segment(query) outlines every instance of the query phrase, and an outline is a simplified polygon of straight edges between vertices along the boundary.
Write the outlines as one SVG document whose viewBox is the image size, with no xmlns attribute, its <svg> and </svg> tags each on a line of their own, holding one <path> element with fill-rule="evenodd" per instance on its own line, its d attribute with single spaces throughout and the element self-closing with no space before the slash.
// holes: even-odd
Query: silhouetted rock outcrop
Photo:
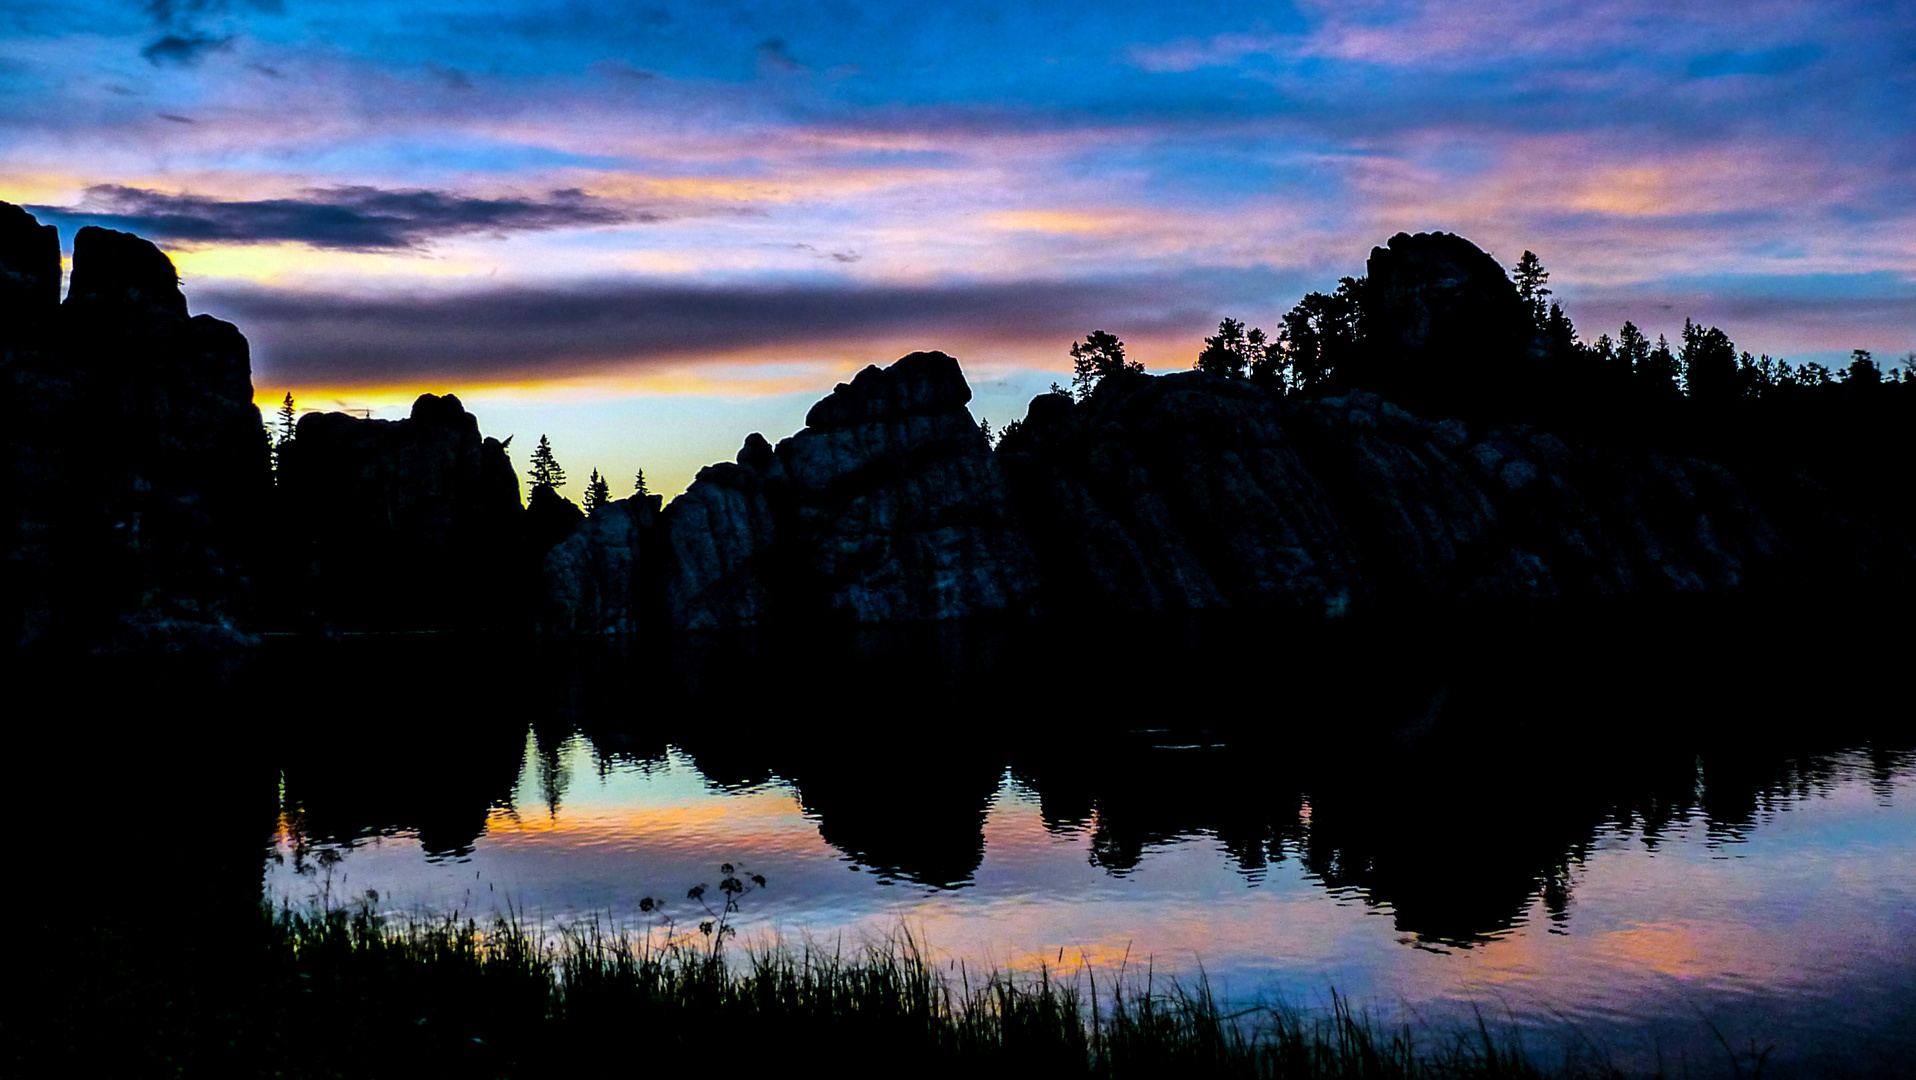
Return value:
<svg viewBox="0 0 1916 1080">
<path fill-rule="evenodd" d="M 1084 406 L 1058 394 L 1040 396 L 998 455 L 1037 552 L 1052 607 L 1098 611 L 1153 612 L 1283 604 L 1329 613 L 1343 610 L 1359 577 L 1350 544 L 1316 480 L 1298 461 L 1272 399 L 1248 382 L 1191 371 L 1159 378 L 1138 374 L 1108 378 Z"/>
<path fill-rule="evenodd" d="M 502 443 L 481 436 L 476 418 L 452 395 L 423 394 L 415 401 L 409 418 L 397 421 L 365 419 L 342 413 L 310 413 L 300 419 L 294 439 L 280 450 L 279 487 L 286 534 L 294 557 L 286 585 L 298 598 L 297 616 L 365 628 L 461 627 L 509 624 L 523 618 L 534 560 L 523 554 L 523 512 L 517 480 Z"/>
<path fill-rule="evenodd" d="M 612 630 L 653 623 L 698 630 L 820 619 L 860 624 L 945 620 L 998 612 L 1133 613 L 1282 610 L 1334 616 L 1356 605 L 1676 593 L 1806 584 L 1829 577 L 1910 580 L 1916 559 L 1909 537 L 1874 519 L 1852 520 L 1801 477 L 1753 482 L 1711 461 L 1576 445 L 1523 425 L 1485 426 L 1421 418 L 1365 390 L 1282 403 L 1252 383 L 1194 371 L 1159 377 L 1130 372 L 1107 377 L 1087 402 L 1045 394 L 991 455 L 963 407 L 970 394 L 953 359 L 920 352 L 886 369 L 870 368 L 811 409 L 807 428 L 774 448 L 755 433 L 732 462 L 709 466 L 654 526 L 624 512 L 576 535 L 549 562 L 547 626 L 561 630 Z M 1443 336 L 1446 324 L 1515 299 L 1486 283 L 1474 300 L 1468 275 L 1485 270 L 1460 257 L 1460 283 L 1406 289 L 1405 349 Z M 1419 264 L 1433 276 L 1450 265 L 1430 258 Z"/>
<path fill-rule="evenodd" d="M 11 327 L 10 340 L 24 327 L 39 328 L 52 319 L 59 305 L 61 273 L 58 231 L 54 226 L 39 224 L 32 214 L 12 204 L 0 203 L 0 325 Z"/>
<path fill-rule="evenodd" d="M 955 360 L 941 353 L 915 353 L 884 369 L 869 367 L 811 409 L 805 429 L 773 448 L 758 434 L 749 437 L 736 462 L 709 466 L 664 513 L 672 557 L 664 598 L 673 624 L 686 630 L 755 625 L 770 619 L 820 617 L 855 623 L 931 620 L 1030 611 L 1037 591 L 1031 558 L 993 457 L 966 405 L 971 395 Z"/>
<path fill-rule="evenodd" d="M 1363 290 L 1366 348 L 1336 375 L 1340 383 L 1374 392 L 1415 411 L 1442 416 L 1491 416 L 1506 420 L 1538 396 L 1535 329 L 1528 309 L 1500 264 L 1461 235 L 1438 233 L 1398 234 L 1370 253 Z"/>
<path fill-rule="evenodd" d="M 1361 390 L 1284 407 L 1241 381 L 1191 373 L 1109 379 L 1082 405 L 1057 394 L 1041 397 L 999 454 L 1040 559 L 1048 601 L 1054 608 L 1134 612 L 1281 607 L 1336 613 L 1353 600 L 1422 601 L 1700 592 L 1803 582 L 1819 567 L 1856 563 L 1856 551 L 1894 548 L 1873 572 L 1885 580 L 1908 580 L 1916 559 L 1907 537 L 1863 544 L 1858 527 L 1832 520 L 1827 508 L 1772 488 L 1767 500 L 1727 469 L 1703 460 L 1574 446 L 1520 424 L 1474 432 L 1460 421 L 1428 421 Z"/>
<path fill-rule="evenodd" d="M 252 597 L 251 569 L 270 481 L 266 443 L 252 391 L 248 344 L 234 326 L 206 316 L 190 316 L 171 261 L 152 244 L 129 234 L 87 226 L 75 236 L 72 286 L 56 317 L 47 304 L 59 285 L 57 237 L 22 211 L 0 203 L 0 292 L 11 315 L 0 334 L 5 335 L 7 463 L 15 488 L 8 541 L 7 636 L 15 642 L 52 641 L 120 648 L 243 645 Z"/>
</svg>

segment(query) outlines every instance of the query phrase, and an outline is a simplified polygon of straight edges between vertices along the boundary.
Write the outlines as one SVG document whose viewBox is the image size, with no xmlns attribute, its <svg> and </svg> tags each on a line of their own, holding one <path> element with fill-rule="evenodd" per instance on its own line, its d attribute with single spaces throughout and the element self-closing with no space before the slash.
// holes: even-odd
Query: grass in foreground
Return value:
<svg viewBox="0 0 1916 1080">
<path fill-rule="evenodd" d="M 354 907 L 263 908 L 255 938 L 237 947 L 191 949 L 160 935 L 108 934 L 53 981 L 50 1017 L 10 1020 L 6 1039 L 16 1075 L 505 1076 L 785 1073 L 823 1067 L 838 1075 L 1117 1077 L 1524 1077 L 1608 1074 L 1606 1069 L 1574 1061 L 1545 1072 L 1482 1028 L 1419 1045 L 1409 1031 L 1389 1032 L 1337 999 L 1329 1012 L 1309 1015 L 1275 1007 L 1228 1012 L 1204 984 L 1099 983 L 1089 968 L 1063 978 L 1048 968 L 1023 976 L 939 968 L 908 933 L 845 956 L 808 947 L 727 948 L 723 934 L 653 946 L 588 925 L 548 935 L 505 917 L 487 926 L 451 917 L 430 921 L 388 919 L 364 904 Z"/>
</svg>

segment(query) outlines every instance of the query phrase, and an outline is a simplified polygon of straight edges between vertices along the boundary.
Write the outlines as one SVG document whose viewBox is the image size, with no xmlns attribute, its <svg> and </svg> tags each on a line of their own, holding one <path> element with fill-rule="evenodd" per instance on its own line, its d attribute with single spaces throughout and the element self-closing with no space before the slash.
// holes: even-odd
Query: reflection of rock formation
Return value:
<svg viewBox="0 0 1916 1080">
<path fill-rule="evenodd" d="M 1003 764 L 978 748 L 958 746 L 936 737 L 904 743 L 877 729 L 861 736 L 867 745 L 834 745 L 832 754 L 814 754 L 791 772 L 804 811 L 817 817 L 821 837 L 864 867 L 927 885 L 952 888 L 969 882 L 983 860 L 985 814 L 1003 776 Z"/>
<path fill-rule="evenodd" d="M 331 645 L 302 645 L 268 650 L 259 663 L 265 684 L 304 685 L 316 669 L 344 676 L 318 693 L 306 692 L 284 701 L 274 729 L 282 734 L 283 804 L 298 841 L 338 843 L 414 830 L 428 855 L 457 856 L 470 852 L 493 807 L 510 806 L 526 753 L 528 692 L 514 689 L 525 680 L 515 669 L 521 657 L 501 644 L 426 637 L 404 641 L 359 639 Z"/>
<path fill-rule="evenodd" d="M 9 495 L 3 604 L 7 644 L 65 640 L 68 644 L 127 646 L 235 645 L 245 643 L 244 626 L 252 600 L 251 563 L 269 482 L 266 443 L 252 395 L 247 342 L 233 326 L 207 316 L 190 316 L 171 261 L 150 243 L 128 234 L 87 226 L 75 235 L 71 287 L 60 304 L 58 235 L 16 207 L 0 203 L 0 417 Z"/>
<path fill-rule="evenodd" d="M 521 613 L 520 594 L 528 585 L 521 568 L 530 561 L 520 549 L 521 508 L 517 480 L 502 444 L 480 435 L 477 421 L 454 396 L 419 396 L 408 419 L 396 421 L 361 419 L 342 413 L 312 413 L 300 419 L 296 438 L 281 450 L 278 487 L 289 541 L 287 587 L 302 596 L 295 615 L 339 621 L 354 628 L 468 627 L 504 624 Z"/>
</svg>

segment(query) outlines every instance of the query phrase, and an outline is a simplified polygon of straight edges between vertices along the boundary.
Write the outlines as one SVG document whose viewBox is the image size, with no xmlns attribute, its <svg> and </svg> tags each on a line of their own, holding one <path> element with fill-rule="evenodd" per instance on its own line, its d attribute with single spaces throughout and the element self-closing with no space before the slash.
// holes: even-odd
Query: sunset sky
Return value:
<svg viewBox="0 0 1916 1080">
<path fill-rule="evenodd" d="M 1002 423 L 1068 369 L 1068 343 L 1095 327 L 1116 331 L 1154 371 L 1186 367 L 1222 315 L 1270 326 L 1305 290 L 1330 288 L 1395 231 L 1462 232 L 1507 265 L 1532 248 L 1586 338 L 1628 319 L 1674 337 L 1686 315 L 1723 327 L 1743 349 L 1826 363 L 1860 346 L 1891 362 L 1916 348 L 1916 4 L 1620 1 L 1057 4 L 647 3 L 423 0 L 28 0 L 0 9 L 0 199 L 25 205 L 64 234 L 91 222 L 141 233 L 175 256 L 193 309 L 236 321 L 252 342 L 259 401 L 269 408 L 290 389 L 306 408 L 363 407 L 397 418 L 418 391 L 456 391 L 519 455 L 546 432 L 578 493 L 596 465 L 624 495 L 638 466 L 668 495 L 758 429 L 775 440 L 801 427 L 806 406 L 860 367 L 927 347 L 958 355 L 977 391 L 972 410 Z"/>
</svg>

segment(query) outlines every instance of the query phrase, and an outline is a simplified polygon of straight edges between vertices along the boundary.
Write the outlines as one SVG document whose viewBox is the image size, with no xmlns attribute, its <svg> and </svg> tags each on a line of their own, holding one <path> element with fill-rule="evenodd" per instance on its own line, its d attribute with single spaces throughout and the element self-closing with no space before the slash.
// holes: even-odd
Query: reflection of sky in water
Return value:
<svg viewBox="0 0 1916 1080">
<path fill-rule="evenodd" d="M 329 880 L 335 896 L 378 889 L 385 905 L 400 910 L 459 908 L 481 914 L 509 903 L 536 919 L 557 922 L 599 914 L 639 926 L 638 900 L 656 895 L 688 926 L 698 909 L 682 895 L 692 883 L 717 881 L 716 864 L 728 860 L 769 878 L 769 888 L 746 897 L 742 932 L 857 944 L 908 925 L 936 950 L 978 964 L 1029 967 L 1040 961 L 1152 964 L 1157 972 L 1192 975 L 1200 966 L 1233 997 L 1272 995 L 1303 1003 L 1322 1001 L 1331 986 L 1380 1008 L 1436 1020 L 1468 1016 L 1470 1007 L 1560 1032 L 1591 1032 L 1621 1060 L 1662 1049 L 1719 1053 L 1698 1018 L 1707 1016 L 1729 1039 L 1779 1043 L 1785 1059 L 1856 1041 L 1887 1053 L 1916 1020 L 1909 984 L 1916 975 L 1916 819 L 1908 774 L 1873 781 L 1865 758 L 1838 758 L 1829 781 L 1765 799 L 1748 829 L 1716 830 L 1695 811 L 1679 817 L 1648 843 L 1639 828 L 1608 824 L 1571 866 L 1567 918 L 1554 921 L 1539 896 L 1515 925 L 1472 947 L 1434 945 L 1396 929 L 1391 908 L 1354 888 L 1327 889 L 1293 856 L 1247 874 L 1207 831 L 1147 844 L 1137 867 L 1117 875 L 1093 863 L 1090 825 L 1047 831 L 1037 795 L 1006 775 L 985 815 L 983 863 L 961 888 L 939 890 L 866 868 L 826 842 L 792 787 L 780 780 L 728 790 L 710 784 L 680 751 L 642 764 L 598 759 L 585 739 L 570 739 L 551 770 L 530 741 L 511 806 L 496 806 L 469 856 L 429 859 L 409 833 L 365 838 L 325 870 L 307 852 L 305 877 L 296 872 L 287 830 L 266 879 L 268 894 L 301 899 Z M 556 811 L 543 794 L 560 790 Z"/>
</svg>

